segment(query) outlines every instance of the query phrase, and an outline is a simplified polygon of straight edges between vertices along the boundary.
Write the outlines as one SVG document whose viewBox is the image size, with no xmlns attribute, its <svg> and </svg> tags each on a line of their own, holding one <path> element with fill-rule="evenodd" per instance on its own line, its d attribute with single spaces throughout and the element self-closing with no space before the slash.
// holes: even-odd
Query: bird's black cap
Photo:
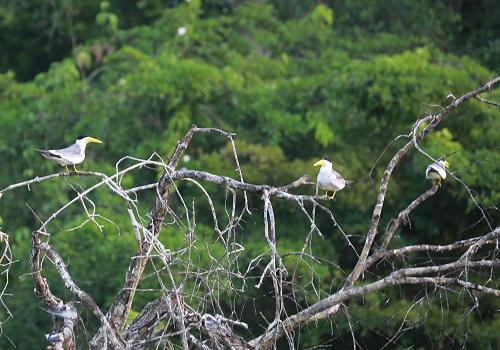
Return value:
<svg viewBox="0 0 500 350">
<path fill-rule="evenodd" d="M 331 162 L 329 158 L 325 155 L 325 156 L 322 157 L 322 160 L 327 160 L 325 161 Z"/>
<path fill-rule="evenodd" d="M 89 136 L 86 135 L 81 135 L 77 137 L 77 140 L 80 140 L 85 138 Z"/>
</svg>

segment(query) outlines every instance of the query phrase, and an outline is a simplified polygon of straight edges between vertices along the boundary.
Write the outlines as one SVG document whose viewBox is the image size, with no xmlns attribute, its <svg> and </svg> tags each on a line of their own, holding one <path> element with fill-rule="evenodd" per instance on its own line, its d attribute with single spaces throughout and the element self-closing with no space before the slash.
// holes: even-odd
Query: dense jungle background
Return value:
<svg viewBox="0 0 500 350">
<path fill-rule="evenodd" d="M 89 146 L 83 169 L 113 174 L 117 160 L 127 155 L 145 159 L 155 152 L 166 159 L 177 141 L 192 124 L 235 132 L 241 165 L 246 182 L 282 186 L 307 173 L 314 180 L 318 169 L 311 164 L 327 154 L 341 175 L 358 181 L 327 204 L 354 245 L 360 244 L 368 229 L 382 171 L 395 150 L 407 141 L 395 138 L 408 133 L 417 118 L 435 112 L 450 102 L 450 93 L 456 96 L 471 90 L 500 73 L 500 6 L 496 0 L 319 1 L 305 0 L 250 1 L 228 0 L 199 1 L 147 0 L 123 1 L 22 0 L 0 2 L 0 189 L 13 183 L 63 170 L 57 164 L 43 160 L 34 148 L 57 148 L 73 143 L 78 135 L 91 135 L 104 141 L 104 145 Z M 429 297 L 422 287 L 391 289 L 348 304 L 355 337 L 361 349 L 380 349 L 396 334 L 388 349 L 498 349 L 500 323 L 498 298 L 478 295 L 476 304 L 464 293 L 436 293 Z M 42 349 L 47 345 L 44 336 L 53 322 L 34 295 L 29 263 L 32 229 L 75 194 L 75 188 L 91 185 L 96 179 L 71 177 L 20 189 L 0 197 L 0 228 L 8 234 L 16 261 L 1 279 L 9 282 L 1 311 L 0 349 Z M 89 223 L 73 231 L 66 231 L 83 223 L 82 207 L 75 207 L 52 226 L 53 242 L 82 288 L 88 291 L 105 311 L 121 286 L 128 262 L 136 247 L 125 208 L 107 191 L 101 190 L 91 195 L 103 217 L 112 218 L 114 223 L 103 220 L 104 231 Z M 500 176 L 500 109 L 473 100 L 464 105 L 422 142 L 422 148 L 436 158 L 452 152 L 450 167 L 471 189 L 473 196 L 495 226 L 499 224 Z M 487 229 L 481 213 L 462 183 L 449 178 L 434 197 L 416 210 L 391 244 L 395 246 L 411 243 L 445 243 L 472 236 Z M 385 206 L 382 227 L 408 203 L 430 186 L 424 173 L 429 160 L 414 150 L 394 173 Z M 351 267 L 356 260 L 337 228 L 322 227 L 324 239 L 315 238 L 314 249 L 337 264 L 318 264 L 312 277 L 303 269 L 304 279 L 312 278 L 319 284 L 321 296 L 337 289 L 345 267 Z M 231 148 L 224 138 L 200 135 L 195 137 L 181 166 L 236 178 Z M 342 314 L 300 332 L 299 348 L 353 348 L 348 317 Z M 280 246 L 285 251 L 301 250 L 310 225 L 295 206 L 280 201 L 275 206 Z M 265 310 L 270 286 L 258 290 L 250 286 L 249 294 L 241 300 L 227 289 L 227 302 L 250 327 L 249 333 L 260 331 L 254 309 Z M 249 258 L 266 250 L 261 215 L 253 215 L 241 226 Z M 196 204 L 198 229 L 211 231 L 209 208 L 196 185 L 185 183 L 179 185 L 186 199 Z M 82 305 L 78 340 L 83 345 L 95 331 L 95 319 Z M 184 232 L 176 226 L 168 226 L 159 238 L 168 248 L 184 240 Z M 155 181 L 161 172 L 152 170 L 124 178 L 131 187 Z M 206 184 L 222 214 L 227 194 L 220 187 Z M 54 292 L 70 298 L 54 270 L 48 270 Z M 134 308 L 136 313 L 156 292 L 139 293 Z M 149 211 L 153 193 L 144 193 L 141 204 L 143 212 Z M 493 91 L 484 97 L 500 102 L 500 93 Z M 262 206 L 258 198 L 250 198 L 251 207 Z M 312 185 L 295 192 L 315 193 Z M 209 263 L 209 259 L 200 253 L 198 264 Z M 297 258 L 290 257 L 283 262 L 293 267 Z M 299 303 L 315 297 L 304 292 Z M 201 246 L 209 243 L 215 251 L 218 243 L 197 242 Z M 492 276 L 494 286 L 499 287 L 498 276 Z M 140 287 L 147 289 L 149 281 L 146 277 Z M 250 262 L 242 255 L 242 268 Z"/>
</svg>

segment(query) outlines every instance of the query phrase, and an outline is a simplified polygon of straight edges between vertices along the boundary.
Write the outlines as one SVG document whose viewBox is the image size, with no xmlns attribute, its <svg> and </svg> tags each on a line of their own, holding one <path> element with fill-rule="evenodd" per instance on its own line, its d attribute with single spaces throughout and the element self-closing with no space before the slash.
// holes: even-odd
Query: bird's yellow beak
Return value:
<svg viewBox="0 0 500 350">
<path fill-rule="evenodd" d="M 450 168 L 449 167 L 449 162 L 445 160 L 444 163 L 445 170 L 446 169 Z"/>
<path fill-rule="evenodd" d="M 85 139 L 86 143 L 97 143 L 102 144 L 103 142 L 95 138 L 91 137 L 86 137 Z"/>
<path fill-rule="evenodd" d="M 313 165 L 314 166 L 323 166 L 321 165 L 325 164 L 325 160 L 322 159 L 320 160 Z"/>
</svg>

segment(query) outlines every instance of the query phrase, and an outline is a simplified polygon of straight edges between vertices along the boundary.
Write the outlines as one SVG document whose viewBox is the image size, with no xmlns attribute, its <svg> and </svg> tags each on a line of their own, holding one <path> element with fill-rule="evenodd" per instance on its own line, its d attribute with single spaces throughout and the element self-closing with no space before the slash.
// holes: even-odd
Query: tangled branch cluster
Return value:
<svg viewBox="0 0 500 350">
<path fill-rule="evenodd" d="M 96 172 L 58 173 L 11 185 L 0 191 L 0 197 L 7 191 L 66 176 L 90 176 L 100 180 L 94 185 L 82 190 L 72 199 L 48 217 L 32 234 L 31 266 L 36 295 L 54 319 L 53 331 L 48 338 L 52 349 L 75 349 L 75 328 L 79 315 L 74 303 L 52 293 L 49 281 L 43 276 L 43 264 L 53 263 L 68 291 L 91 311 L 99 321 L 101 327 L 90 342 L 91 349 L 144 349 L 179 341 L 184 349 L 270 349 L 284 336 L 294 348 L 294 331 L 307 324 L 327 318 L 337 313 L 348 300 L 397 285 L 432 285 L 437 288 L 452 287 L 500 296 L 500 291 L 490 287 L 488 279 L 481 284 L 475 283 L 471 277 L 476 271 L 492 271 L 500 267 L 500 261 L 497 257 L 500 227 L 490 227 L 489 231 L 472 238 L 443 245 L 425 244 L 388 249 L 394 234 L 416 208 L 437 192 L 438 187 L 431 187 L 406 206 L 384 231 L 379 225 L 391 175 L 403 158 L 414 148 L 425 153 L 417 144 L 455 109 L 470 98 L 479 98 L 480 93 L 487 91 L 500 82 L 499 76 L 483 86 L 456 99 L 439 113 L 418 120 L 408 137 L 409 141 L 397 152 L 389 163 L 381 180 L 378 195 L 362 250 L 358 252 L 338 225 L 333 212 L 322 204 L 325 198 L 317 195 L 297 195 L 292 191 L 310 182 L 305 176 L 283 187 L 245 183 L 239 162 L 233 134 L 217 129 L 192 126 L 176 146 L 168 162 L 155 155 L 148 159 L 125 157 L 116 164 L 116 172 L 111 176 Z M 86 216 L 82 224 L 91 223 L 102 229 L 96 204 L 87 196 L 102 186 L 121 199 L 126 206 L 137 247 L 126 272 L 123 285 L 108 311 L 102 310 L 91 295 L 76 283 L 65 263 L 51 243 L 57 236 L 49 230 L 50 224 L 71 206 L 81 204 Z M 318 260 L 308 249 L 314 235 L 323 236 L 316 223 L 317 210 L 323 212 L 343 234 L 357 258 L 357 262 L 337 291 L 316 301 L 292 314 L 288 314 L 285 305 L 286 288 L 290 281 L 290 275 L 278 250 L 279 238 L 273 204 L 279 199 L 293 203 L 312 227 L 306 235 L 302 251 L 289 253 Z M 238 311 L 221 308 L 220 290 L 229 288 L 237 297 L 244 295 L 255 271 L 260 271 L 254 287 L 260 289 L 266 279 L 270 279 L 275 302 L 274 319 L 264 321 L 262 333 L 250 340 L 239 335 L 249 326 L 238 319 Z M 200 133 L 217 134 L 227 138 L 232 148 L 238 180 L 201 171 L 177 169 L 179 161 L 195 135 Z M 191 257 L 198 250 L 197 213 L 195 206 L 186 202 L 178 185 L 179 181 L 188 181 L 198 188 L 208 201 L 215 240 L 223 243 L 224 255 L 215 257 L 208 246 L 203 252 L 211 262 L 209 270 L 197 265 Z M 259 196 L 263 204 L 264 237 L 268 247 L 268 252 L 252 258 L 247 267 L 239 266 L 239 258 L 246 247 L 236 236 L 246 217 L 250 214 L 249 195 Z M 151 301 L 129 322 L 130 312 L 147 264 L 152 266 L 161 296 Z M 452 262 L 441 265 L 430 259 L 427 264 L 416 266 L 393 264 L 391 272 L 381 275 L 375 273 L 378 264 L 403 260 L 416 255 L 432 253 L 457 255 Z M 122 183 L 123 176 L 146 167 L 162 168 L 163 174 L 158 182 L 127 189 Z M 206 182 L 222 187 L 228 194 L 224 219 L 219 218 L 210 194 L 204 186 Z M 166 225 L 177 225 L 185 234 L 185 239 L 179 247 L 165 246 L 158 238 Z M 8 270 L 13 261 L 7 234 L 0 232 L 1 247 L 0 268 Z M 153 191 L 155 198 L 148 216 L 142 215 L 138 207 L 139 192 Z M 172 209 L 171 202 L 174 197 L 182 204 L 182 215 Z M 371 271 L 376 278 L 366 282 L 362 276 Z M 8 310 L 2 298 L 6 291 L 6 284 L 0 292 L 0 302 Z M 374 243 L 378 235 L 381 243 L 375 250 Z M 130 166 L 121 168 L 124 161 L 133 162 Z M 421 132 L 416 131 L 424 123 L 428 123 Z M 183 270 L 181 282 L 176 273 Z"/>
</svg>

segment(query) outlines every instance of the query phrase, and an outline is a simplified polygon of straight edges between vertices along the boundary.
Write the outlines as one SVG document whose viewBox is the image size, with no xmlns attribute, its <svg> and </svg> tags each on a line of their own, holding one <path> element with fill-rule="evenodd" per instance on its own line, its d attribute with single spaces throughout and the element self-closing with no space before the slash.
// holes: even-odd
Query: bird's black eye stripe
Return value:
<svg viewBox="0 0 500 350">
<path fill-rule="evenodd" d="M 79 140 L 83 139 L 87 137 L 86 135 L 81 135 L 77 137 L 77 140 Z"/>
<path fill-rule="evenodd" d="M 330 162 L 330 160 L 327 156 L 323 156 L 322 160 L 326 160 L 326 161 Z"/>
</svg>

